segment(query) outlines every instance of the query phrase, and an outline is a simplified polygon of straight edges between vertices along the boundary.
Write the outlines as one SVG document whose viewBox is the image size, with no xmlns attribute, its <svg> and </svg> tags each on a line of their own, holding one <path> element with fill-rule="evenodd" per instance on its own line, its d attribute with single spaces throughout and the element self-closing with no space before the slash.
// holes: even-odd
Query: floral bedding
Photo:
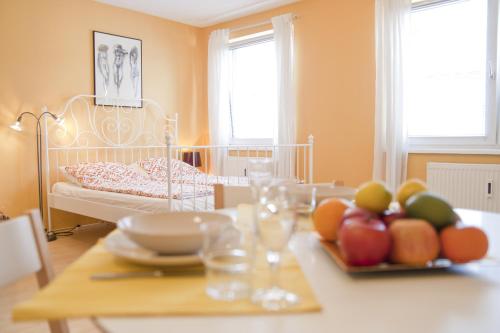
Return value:
<svg viewBox="0 0 500 333">
<path fill-rule="evenodd" d="M 172 159 L 172 173 L 171 196 L 168 192 L 167 181 L 168 165 L 165 158 L 152 158 L 138 162 L 140 169 L 122 163 L 108 162 L 83 163 L 62 167 L 63 175 L 72 181 L 77 183 L 84 188 L 95 190 L 128 194 L 157 198 L 185 199 L 197 196 L 213 195 L 213 185 L 219 183 L 227 183 L 231 180 L 227 177 L 218 177 L 206 174 L 179 160 Z M 238 184 L 245 183 L 242 179 Z"/>
<path fill-rule="evenodd" d="M 149 175 L 151 179 L 163 182 L 167 182 L 168 174 L 168 163 L 167 158 L 160 157 L 158 158 L 151 158 L 139 161 L 138 164 L 145 172 L 145 173 Z M 202 174 L 199 170 L 192 166 L 186 163 L 176 159 L 171 159 L 172 167 L 172 182 L 181 182 L 179 180 L 185 177 L 187 179 L 192 179 L 197 176 Z"/>
<path fill-rule="evenodd" d="M 236 177 L 216 176 L 201 172 L 196 168 L 184 162 L 172 158 L 172 183 L 193 184 L 204 185 L 227 184 L 232 184 L 245 185 L 249 183 L 246 177 Z M 167 159 L 163 157 L 151 158 L 144 160 L 138 162 L 138 165 L 153 179 L 158 181 L 167 182 L 168 168 L 168 164 Z"/>
</svg>

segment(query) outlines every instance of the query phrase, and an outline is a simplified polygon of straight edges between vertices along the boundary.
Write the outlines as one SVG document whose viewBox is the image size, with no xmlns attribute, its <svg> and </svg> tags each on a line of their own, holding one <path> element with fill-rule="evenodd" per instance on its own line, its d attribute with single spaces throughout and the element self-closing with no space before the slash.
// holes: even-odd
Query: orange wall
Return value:
<svg viewBox="0 0 500 333">
<path fill-rule="evenodd" d="M 219 28 L 229 28 L 258 22 L 276 15 L 292 12 L 300 17 L 295 22 L 296 50 L 296 68 L 298 123 L 298 137 L 300 142 L 306 142 L 308 134 L 313 134 L 316 140 L 315 153 L 315 181 L 343 180 L 349 185 L 357 185 L 371 177 L 374 128 L 374 88 L 375 76 L 374 53 L 374 0 L 306 0 L 295 4 L 221 24 L 204 29 L 206 41 L 211 31 Z"/>
<path fill-rule="evenodd" d="M 54 111 L 61 107 L 63 102 L 73 95 L 93 92 L 93 71 L 92 30 L 96 30 L 138 38 L 143 41 L 143 97 L 155 99 L 169 112 L 178 112 L 180 120 L 180 142 L 187 144 L 197 143 L 206 132 L 207 115 L 202 105 L 203 99 L 202 68 L 205 64 L 200 53 L 201 30 L 190 26 L 85 0 L 0 0 L 0 38 L 2 45 L 0 52 L 0 181 L 0 209 L 13 216 L 37 205 L 35 146 L 33 129 L 35 124 L 27 118 L 24 124 L 27 131 L 20 133 L 9 130 L 8 125 L 14 121 L 17 114 L 23 111 L 39 112 L 41 105 L 47 105 Z M 55 226 L 75 225 L 75 217 L 64 215 Z"/>
</svg>

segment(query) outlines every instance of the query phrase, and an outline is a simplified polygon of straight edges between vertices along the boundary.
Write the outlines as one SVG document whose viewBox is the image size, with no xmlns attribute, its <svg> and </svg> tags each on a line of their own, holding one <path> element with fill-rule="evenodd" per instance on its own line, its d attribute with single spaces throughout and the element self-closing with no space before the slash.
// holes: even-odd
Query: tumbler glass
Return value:
<svg viewBox="0 0 500 333">
<path fill-rule="evenodd" d="M 207 280 L 206 293 L 214 299 L 230 301 L 245 298 L 249 296 L 251 288 L 251 270 L 253 262 L 253 254 L 251 240 L 247 239 L 247 236 L 229 223 L 203 222 L 200 227 L 203 234 L 203 245 L 201 253 L 206 269 L 206 276 Z"/>
<path fill-rule="evenodd" d="M 253 191 L 255 201 L 258 202 L 262 200 L 272 183 L 273 179 L 273 160 L 268 158 L 261 158 L 257 159 L 249 159 L 248 172 L 249 181 Z"/>
</svg>

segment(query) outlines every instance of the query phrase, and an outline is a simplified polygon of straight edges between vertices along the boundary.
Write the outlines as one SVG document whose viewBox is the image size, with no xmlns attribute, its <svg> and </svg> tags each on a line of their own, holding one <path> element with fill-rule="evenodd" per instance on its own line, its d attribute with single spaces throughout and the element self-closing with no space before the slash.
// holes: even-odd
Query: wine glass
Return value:
<svg viewBox="0 0 500 333">
<path fill-rule="evenodd" d="M 266 258 L 271 271 L 271 279 L 269 287 L 255 290 L 252 296 L 252 301 L 269 310 L 275 311 L 295 305 L 300 301 L 299 297 L 295 294 L 280 287 L 279 280 L 279 273 L 281 261 L 281 254 L 286 247 L 295 229 L 297 212 L 289 194 L 286 186 L 271 187 L 263 200 L 257 204 L 257 216 L 256 220 L 257 228 L 257 233 L 259 241 L 266 251 Z"/>
</svg>

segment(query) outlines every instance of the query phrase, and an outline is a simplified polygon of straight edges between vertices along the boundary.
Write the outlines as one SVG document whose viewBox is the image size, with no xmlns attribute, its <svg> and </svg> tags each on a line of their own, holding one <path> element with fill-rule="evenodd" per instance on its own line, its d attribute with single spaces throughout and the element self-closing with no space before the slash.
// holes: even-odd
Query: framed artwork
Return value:
<svg viewBox="0 0 500 333">
<path fill-rule="evenodd" d="M 115 105 L 131 107 L 142 107 L 142 41 L 138 39 L 95 31 L 93 31 L 94 63 L 94 84 L 95 104 L 104 105 Z"/>
</svg>

